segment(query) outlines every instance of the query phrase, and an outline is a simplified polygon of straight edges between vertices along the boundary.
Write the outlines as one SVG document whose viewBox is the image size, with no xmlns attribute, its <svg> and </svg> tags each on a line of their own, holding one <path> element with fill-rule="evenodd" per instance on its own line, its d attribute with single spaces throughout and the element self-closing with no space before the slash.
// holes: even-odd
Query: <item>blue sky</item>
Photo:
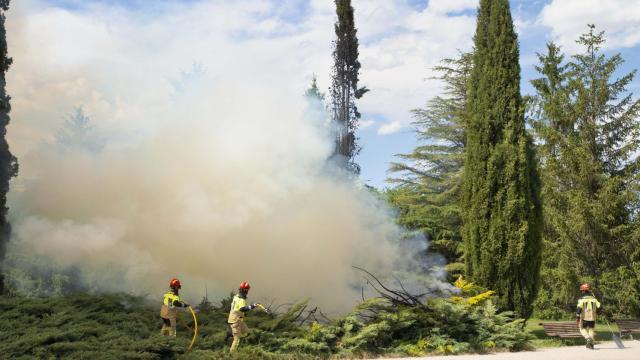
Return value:
<svg viewBox="0 0 640 360">
<path fill-rule="evenodd" d="M 85 32 L 84 37 L 69 40 L 69 51 L 53 49 L 60 63 L 78 69 L 82 57 L 98 56 L 88 50 L 84 53 L 71 45 L 86 44 L 86 49 L 101 41 L 112 44 L 110 32 L 117 27 L 149 31 L 133 51 L 158 52 L 162 39 L 149 29 L 162 26 L 163 20 L 180 29 L 174 35 L 187 37 L 194 45 L 187 50 L 180 48 L 172 59 L 175 72 L 189 68 L 192 62 L 204 63 L 205 68 L 213 69 L 220 64 L 199 49 L 218 28 L 209 28 L 206 21 L 229 22 L 229 31 L 219 36 L 251 44 L 265 52 L 265 59 L 280 66 L 291 58 L 300 62 L 292 72 L 291 86 L 303 89 L 315 72 L 323 89 L 328 88 L 333 15 L 333 3 L 327 0 L 294 0 L 290 1 L 260 0 L 235 1 L 205 0 L 158 1 L 146 0 L 26 0 L 16 5 L 20 14 L 39 26 L 55 26 L 65 31 Z M 430 70 L 440 59 L 470 48 L 475 24 L 476 0 L 353 0 L 360 44 L 361 84 L 372 89 L 359 103 L 359 110 L 363 113 L 361 129 L 358 134 L 363 149 L 357 159 L 361 166 L 363 182 L 380 188 L 385 187 L 388 166 L 396 154 L 409 152 L 417 143 L 412 130 L 409 110 L 422 106 L 439 91 L 440 84 L 428 78 L 434 74 Z M 640 56 L 640 3 L 636 0 L 512 0 L 511 4 L 521 46 L 522 89 L 525 94 L 531 91 L 530 80 L 535 77 L 535 53 L 544 51 L 546 41 L 555 40 L 569 52 L 576 50 L 573 40 L 586 29 L 587 23 L 594 23 L 607 32 L 609 40 L 608 53 L 621 52 L 626 61 L 622 71 L 632 71 Z M 69 106 L 83 104 L 98 117 L 102 108 L 89 99 L 78 96 L 69 100 Z M 197 10 L 206 7 L 222 13 L 211 19 L 200 18 Z M 115 103 L 123 94 L 115 90 L 101 94 L 108 102 Z M 278 48 L 292 49 L 301 53 L 277 53 Z M 636 80 L 630 90 L 640 93 L 640 82 Z M 194 14 L 193 26 L 188 25 L 193 20 L 180 18 L 184 14 Z M 49 24 L 57 15 L 64 19 L 53 25 Z M 126 56 L 119 53 L 120 61 L 126 61 Z M 151 56 L 148 61 L 162 61 Z M 108 29 L 106 35 L 100 27 Z M 101 115 L 107 118 L 108 110 Z"/>
</svg>

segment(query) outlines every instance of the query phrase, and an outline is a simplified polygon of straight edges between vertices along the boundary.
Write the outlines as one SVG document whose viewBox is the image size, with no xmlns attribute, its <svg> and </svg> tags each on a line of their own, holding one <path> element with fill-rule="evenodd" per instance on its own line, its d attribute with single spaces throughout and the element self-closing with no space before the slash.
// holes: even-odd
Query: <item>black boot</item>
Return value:
<svg viewBox="0 0 640 360">
<path fill-rule="evenodd" d="M 226 335 L 224 341 L 225 345 L 229 339 L 234 337 L 233 336 L 232 331 L 230 326 L 227 323 L 227 330 Z"/>
</svg>

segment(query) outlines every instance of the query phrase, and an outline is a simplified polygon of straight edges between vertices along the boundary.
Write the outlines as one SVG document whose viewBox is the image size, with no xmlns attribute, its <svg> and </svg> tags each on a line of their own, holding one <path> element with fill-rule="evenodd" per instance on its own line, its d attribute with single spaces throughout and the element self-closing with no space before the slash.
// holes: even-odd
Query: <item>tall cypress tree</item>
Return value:
<svg viewBox="0 0 640 360">
<path fill-rule="evenodd" d="M 5 14 L 9 7 L 10 0 L 0 0 L 0 108 L 0 266 L 5 258 L 6 250 L 6 246 L 10 236 L 11 228 L 7 218 L 8 208 L 6 204 L 7 196 L 9 189 L 9 182 L 12 177 L 16 176 L 18 171 L 17 160 L 10 151 L 6 138 L 6 128 L 10 120 L 9 114 L 10 110 L 10 97 L 6 92 L 6 74 L 13 60 L 8 57 L 8 50 L 6 36 L 5 22 L 6 18 Z M 4 292 L 4 278 L 0 273 L 0 294 Z"/>
<path fill-rule="evenodd" d="M 531 305 L 536 295 L 539 281 L 540 253 L 541 207 L 539 199 L 539 183 L 532 143 L 525 129 L 524 108 L 520 92 L 519 46 L 513 24 L 508 0 L 481 0 L 478 12 L 477 27 L 474 39 L 474 64 L 469 87 L 468 109 L 467 144 L 463 181 L 464 226 L 463 233 L 467 274 L 473 281 L 496 291 L 499 296 L 499 307 L 514 310 L 519 316 L 528 317 L 531 313 Z"/>
<path fill-rule="evenodd" d="M 332 72 L 331 100 L 336 131 L 335 148 L 333 156 L 345 167 L 357 173 L 360 169 L 353 161 L 354 156 L 359 152 L 355 134 L 361 114 L 357 110 L 355 100 L 361 98 L 369 89 L 358 87 L 360 64 L 358 60 L 358 40 L 356 35 L 357 31 L 354 20 L 354 11 L 350 0 L 335 0 L 337 19 L 335 26 L 336 39 L 334 43 L 333 57 L 334 61 Z"/>
</svg>

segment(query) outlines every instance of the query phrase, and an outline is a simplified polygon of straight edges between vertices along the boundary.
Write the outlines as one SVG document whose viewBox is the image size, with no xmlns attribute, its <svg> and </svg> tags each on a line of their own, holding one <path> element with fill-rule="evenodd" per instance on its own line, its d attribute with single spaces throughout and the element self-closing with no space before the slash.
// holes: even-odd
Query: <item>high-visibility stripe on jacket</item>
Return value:
<svg viewBox="0 0 640 360">
<path fill-rule="evenodd" d="M 596 321 L 596 311 L 601 305 L 595 297 L 591 295 L 585 295 L 578 300 L 577 309 L 577 314 L 582 320 L 589 321 Z"/>
</svg>

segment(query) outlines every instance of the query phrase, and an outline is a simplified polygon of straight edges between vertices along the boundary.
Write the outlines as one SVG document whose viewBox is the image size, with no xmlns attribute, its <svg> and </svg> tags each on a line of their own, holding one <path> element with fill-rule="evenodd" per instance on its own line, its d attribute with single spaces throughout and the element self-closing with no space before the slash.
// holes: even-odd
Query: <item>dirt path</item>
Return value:
<svg viewBox="0 0 640 360">
<path fill-rule="evenodd" d="M 418 359 L 429 360 L 640 360 L 640 340 L 624 340 L 625 349 L 618 349 L 613 342 L 606 342 L 596 345 L 596 350 L 591 350 L 587 349 L 583 346 L 576 346 L 540 349 L 532 352 L 502 353 L 483 355 L 438 356 L 417 358 L 412 358 L 394 359 L 397 360 L 414 360 Z"/>
</svg>

